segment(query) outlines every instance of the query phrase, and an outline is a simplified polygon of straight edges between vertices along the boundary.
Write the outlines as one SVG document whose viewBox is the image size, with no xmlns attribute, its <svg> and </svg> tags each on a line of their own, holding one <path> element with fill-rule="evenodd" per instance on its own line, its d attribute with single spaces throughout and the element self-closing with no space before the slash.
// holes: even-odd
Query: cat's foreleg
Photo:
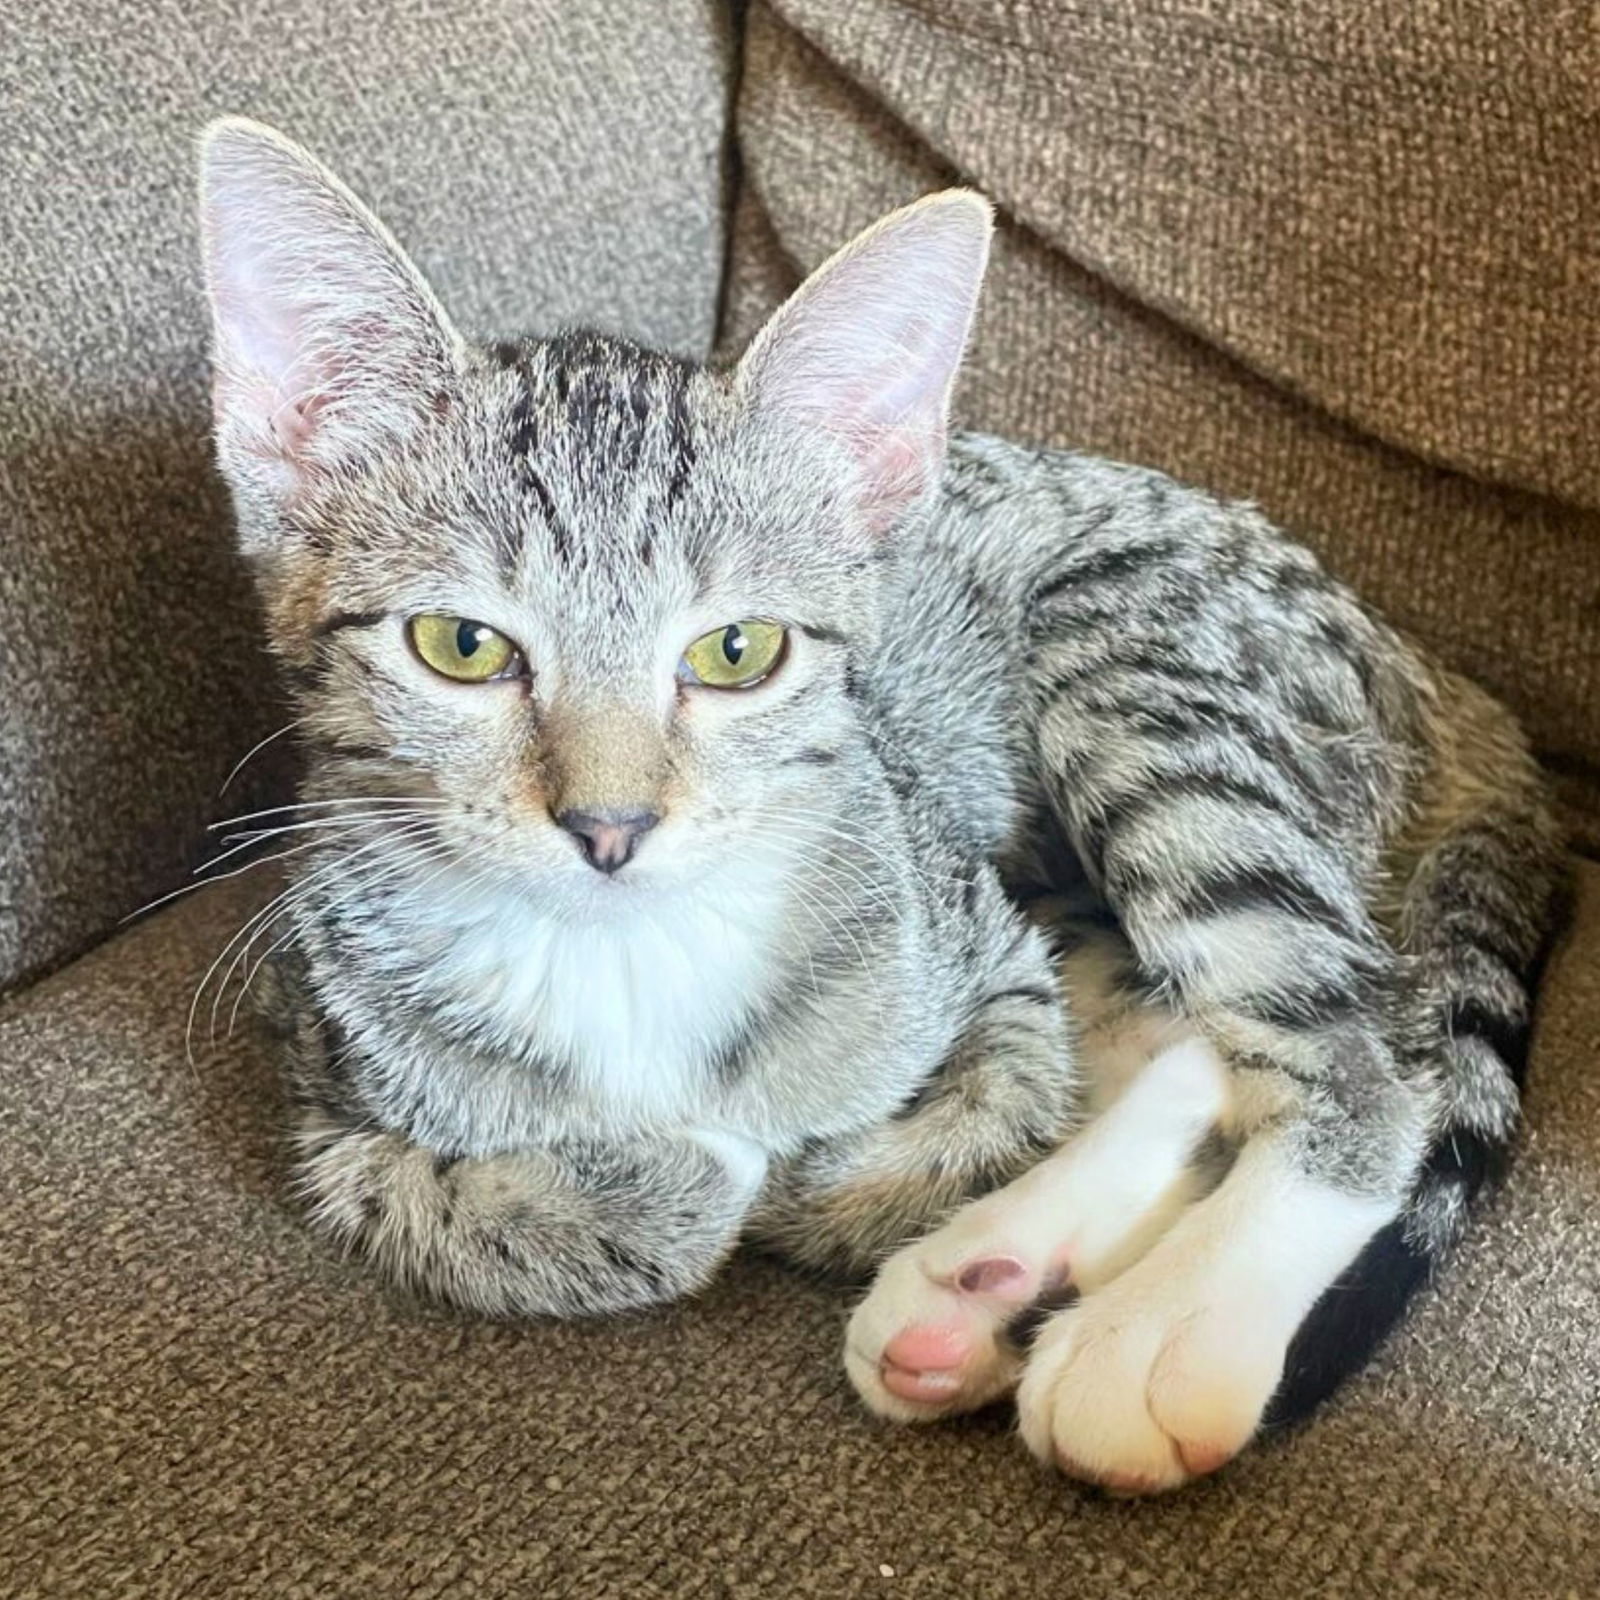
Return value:
<svg viewBox="0 0 1600 1600">
<path fill-rule="evenodd" d="M 815 1144 L 775 1168 L 749 1229 L 754 1238 L 804 1265 L 854 1278 L 865 1277 L 891 1250 L 927 1232 L 961 1202 L 1001 1186 L 1056 1146 L 1078 1109 L 1071 1045 L 1052 960 L 1041 934 L 1004 903 L 996 883 L 989 952 L 964 1025 L 942 1066 L 893 1117 L 858 1134 Z"/>
<path fill-rule="evenodd" d="M 704 1285 L 731 1250 L 766 1172 L 766 1152 L 742 1136 L 713 1130 L 618 1144 L 571 1140 L 479 1158 L 445 1159 L 395 1133 L 350 1125 L 319 1109 L 306 1110 L 297 1133 L 297 1181 L 316 1224 L 344 1247 L 371 1260 L 390 1280 L 407 1289 L 487 1315 L 583 1316 L 619 1312 L 670 1300 Z"/>
</svg>

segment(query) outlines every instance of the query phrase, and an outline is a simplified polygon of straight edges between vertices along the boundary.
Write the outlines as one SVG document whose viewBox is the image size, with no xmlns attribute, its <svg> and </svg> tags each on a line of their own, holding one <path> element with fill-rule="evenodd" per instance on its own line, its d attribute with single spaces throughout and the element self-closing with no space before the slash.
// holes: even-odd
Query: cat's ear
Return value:
<svg viewBox="0 0 1600 1600">
<path fill-rule="evenodd" d="M 988 202 L 972 191 L 950 190 L 894 212 L 860 235 L 814 272 L 761 330 L 738 366 L 736 379 L 754 407 L 783 423 L 822 430 L 843 445 L 856 467 L 862 513 L 873 530 L 884 531 L 932 489 L 943 463 L 951 391 L 971 328 L 987 260 L 993 220 Z"/>
<path fill-rule="evenodd" d="M 422 278 L 386 230 L 339 180 L 303 149 L 262 124 L 228 117 L 208 126 L 201 146 L 201 216 L 205 275 L 213 316 L 214 405 L 219 449 L 226 467 L 286 501 L 350 465 L 402 440 L 447 406 L 460 368 L 461 343 Z"/>
</svg>

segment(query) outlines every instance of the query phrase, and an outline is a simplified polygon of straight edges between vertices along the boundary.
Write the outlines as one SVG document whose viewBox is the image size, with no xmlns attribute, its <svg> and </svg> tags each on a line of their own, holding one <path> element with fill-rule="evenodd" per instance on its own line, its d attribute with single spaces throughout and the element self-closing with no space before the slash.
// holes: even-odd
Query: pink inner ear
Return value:
<svg viewBox="0 0 1600 1600">
<path fill-rule="evenodd" d="M 379 315 L 368 313 L 335 313 L 270 294 L 259 279 L 247 279 L 231 298 L 236 309 L 223 317 L 222 328 L 230 343 L 213 389 L 213 409 L 219 424 L 229 413 L 247 421 L 241 441 L 256 457 L 277 461 L 297 474 L 310 471 L 316 461 L 313 445 L 324 422 L 363 385 L 380 387 L 387 339 L 396 343 L 398 362 L 407 359 L 407 340 Z M 391 387 L 401 388 L 409 374 L 402 368 L 390 378 Z"/>
<path fill-rule="evenodd" d="M 297 458 L 303 456 L 314 431 L 317 413 L 324 403 L 320 397 L 313 396 L 303 401 L 286 400 L 271 414 L 270 423 L 273 436 L 283 456 Z"/>
<path fill-rule="evenodd" d="M 942 442 L 943 430 L 909 430 L 901 428 L 883 431 L 862 442 L 857 451 L 865 486 L 862 508 L 872 532 L 881 534 L 924 493 Z"/>
<path fill-rule="evenodd" d="M 220 424 L 231 414 L 253 418 L 256 424 L 243 434 L 241 442 L 257 456 L 292 461 L 304 457 L 314 432 L 317 412 L 325 403 L 325 397 L 313 394 L 297 399 L 266 375 L 253 373 L 241 380 L 219 375 L 212 389 L 213 418 Z"/>
<path fill-rule="evenodd" d="M 971 324 L 987 254 L 989 216 L 983 204 L 969 195 L 933 198 L 891 215 L 820 268 L 772 318 L 752 346 L 744 363 L 758 405 L 832 435 L 849 452 L 857 468 L 862 513 L 872 529 L 882 534 L 929 490 L 944 454 L 950 393 Z"/>
</svg>

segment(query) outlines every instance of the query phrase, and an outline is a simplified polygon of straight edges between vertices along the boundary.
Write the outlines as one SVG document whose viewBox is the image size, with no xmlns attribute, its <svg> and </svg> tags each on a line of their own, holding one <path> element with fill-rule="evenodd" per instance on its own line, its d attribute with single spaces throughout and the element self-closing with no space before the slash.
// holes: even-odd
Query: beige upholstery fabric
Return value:
<svg viewBox="0 0 1600 1600">
<path fill-rule="evenodd" d="M 1548 10 L 1536 28 L 1515 0 L 1420 0 L 1402 7 L 1102 0 L 758 0 L 752 11 L 737 128 L 746 182 L 726 339 L 736 343 L 804 270 L 884 209 L 948 182 L 973 182 L 997 201 L 1003 225 L 959 414 L 968 425 L 1154 464 L 1190 481 L 1262 503 L 1390 616 L 1514 703 L 1579 800 L 1593 800 L 1600 749 L 1600 336 L 1599 166 L 1600 38 L 1582 7 Z"/>
<path fill-rule="evenodd" d="M 184 875 L 195 858 L 197 825 L 235 759 L 285 719 L 263 664 L 244 586 L 230 554 L 224 497 L 210 467 L 192 189 L 192 141 L 208 115 L 239 110 L 272 121 L 322 153 L 379 209 L 467 328 L 492 332 L 586 320 L 699 353 L 710 338 L 722 263 L 722 164 L 730 40 L 718 0 L 663 0 L 617 7 L 544 0 L 404 0 L 366 7 L 295 0 L 168 5 L 151 0 L 11 1 L 0 12 L 0 240 L 0 914 L 0 985 L 54 962 Z"/>
<path fill-rule="evenodd" d="M 999 1414 L 925 1432 L 884 1430 L 858 1410 L 837 1366 L 846 1297 L 759 1260 L 742 1260 L 700 1302 L 605 1326 L 492 1325 L 400 1303 L 310 1237 L 286 1193 L 278 1085 L 253 1032 L 186 1063 L 183 1019 L 200 972 L 255 902 L 236 884 L 179 903 L 0 1005 L 0 1594 L 97 1600 L 635 1597 L 1160 1600 L 1586 1600 L 1600 1589 L 1600 873 L 1591 864 L 1543 994 L 1521 1161 L 1460 1258 L 1363 1379 L 1307 1430 L 1171 1501 L 1119 1505 L 1036 1473 Z M 1003 205 L 998 263 L 963 410 L 977 424 L 1139 458 L 1267 504 L 1399 618 L 1517 701 L 1581 798 L 1600 740 L 1595 450 L 1595 60 L 1582 6 L 1545 8 L 1536 28 L 1511 0 L 1295 7 L 1199 0 L 783 0 L 754 10 L 740 119 L 747 176 L 726 330 L 731 341 L 834 244 L 882 209 L 954 176 L 981 182 Z M 467 0 L 374 6 L 21 2 L 0 14 L 0 444 L 0 982 L 54 964 L 180 872 L 219 780 L 273 713 L 205 454 L 200 307 L 192 273 L 186 144 L 203 110 L 254 110 L 314 143 L 377 203 L 469 326 L 593 319 L 694 351 L 709 339 L 719 269 L 723 54 L 714 0 Z"/>
<path fill-rule="evenodd" d="M 250 1039 L 186 1066 L 181 1042 L 187 998 L 206 961 L 244 914 L 244 897 L 222 891 L 161 914 L 14 1001 L 0 1016 L 7 1094 L 0 1213 L 0 1571 L 7 1596 L 158 1597 L 671 1597 L 901 1596 L 997 1600 L 1187 1600 L 1424 1600 L 1584 1600 L 1600 1591 L 1600 1261 L 1593 1221 L 1600 1212 L 1600 869 L 1586 868 L 1577 928 L 1551 969 L 1534 1056 L 1529 1135 L 1513 1180 L 1450 1273 L 1365 1379 L 1298 1438 L 1245 1460 L 1212 1483 L 1158 1504 L 1111 1503 L 1038 1474 L 997 1415 L 929 1431 L 885 1430 L 858 1410 L 837 1365 L 846 1297 L 760 1261 L 744 1261 L 699 1302 L 608 1325 L 490 1326 L 396 1303 L 308 1235 L 284 1194 L 278 1094 L 265 1052 Z"/>
</svg>

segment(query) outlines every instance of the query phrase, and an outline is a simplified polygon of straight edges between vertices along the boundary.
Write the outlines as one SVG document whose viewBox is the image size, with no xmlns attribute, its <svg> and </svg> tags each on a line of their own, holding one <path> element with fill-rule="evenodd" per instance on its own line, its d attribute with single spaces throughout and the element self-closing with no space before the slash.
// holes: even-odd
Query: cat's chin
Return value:
<svg viewBox="0 0 1600 1600">
<path fill-rule="evenodd" d="M 571 872 L 531 874 L 522 897 L 534 913 L 556 923 L 626 932 L 631 925 L 675 926 L 682 920 L 704 916 L 729 927 L 744 927 L 753 916 L 777 916 L 786 900 L 794 866 L 786 857 L 734 851 L 700 856 L 698 852 L 660 853 L 660 859 L 636 861 L 609 875 L 580 864 Z"/>
<path fill-rule="evenodd" d="M 571 881 L 563 885 L 565 895 L 575 908 L 603 915 L 635 911 L 652 896 L 661 894 L 661 885 L 646 874 L 625 870 L 616 874 L 606 875 L 590 871 L 575 875 Z"/>
<path fill-rule="evenodd" d="M 692 884 L 691 876 L 632 863 L 609 875 L 579 864 L 570 871 L 529 874 L 521 896 L 547 914 L 562 920 L 602 922 L 632 917 L 654 905 L 670 902 Z"/>
</svg>

